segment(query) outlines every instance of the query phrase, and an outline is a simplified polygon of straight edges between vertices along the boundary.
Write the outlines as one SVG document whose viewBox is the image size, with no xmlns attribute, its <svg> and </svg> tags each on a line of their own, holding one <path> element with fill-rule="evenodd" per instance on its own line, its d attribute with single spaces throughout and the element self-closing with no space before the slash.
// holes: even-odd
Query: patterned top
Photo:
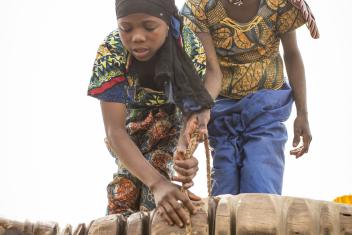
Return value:
<svg viewBox="0 0 352 235">
<path fill-rule="evenodd" d="M 141 101 L 136 97 L 132 97 L 128 90 L 130 89 L 135 90 L 138 85 L 137 73 L 129 68 L 132 61 L 132 56 L 123 45 L 120 38 L 118 30 L 115 30 L 107 36 L 103 43 L 99 47 L 96 58 L 94 63 L 93 72 L 88 89 L 88 95 L 95 97 L 102 100 L 112 102 L 129 103 L 133 101 Z M 183 27 L 182 32 L 182 46 L 193 62 L 196 69 L 201 78 L 203 78 L 205 71 L 205 54 L 204 49 L 199 40 L 189 27 Z M 159 104 L 164 102 L 167 100 L 155 100 L 153 99 L 145 102 Z"/>
<path fill-rule="evenodd" d="M 119 36 L 119 32 L 115 30 L 107 36 L 103 43 L 99 47 L 93 68 L 93 72 L 88 89 L 88 95 L 92 96 L 101 100 L 109 102 L 116 102 L 126 104 L 127 110 L 126 128 L 129 134 L 141 151 L 145 153 L 158 149 L 162 145 L 167 145 L 168 152 L 174 151 L 172 149 L 175 145 L 172 140 L 169 145 L 166 139 L 174 138 L 178 135 L 181 122 L 181 114 L 174 104 L 169 103 L 167 97 L 163 91 L 156 91 L 149 88 L 142 87 L 139 82 L 137 70 L 136 72 L 134 66 L 131 66 L 132 61 L 132 56 L 123 45 Z M 182 46 L 193 62 L 196 69 L 202 79 L 205 75 L 206 61 L 204 49 L 199 40 L 190 28 L 183 27 L 181 36 L 179 41 Z"/>
<path fill-rule="evenodd" d="M 260 0 L 259 10 L 256 16 L 248 23 L 239 23 L 229 17 L 226 12 L 221 0 L 187 0 L 182 9 L 182 13 L 185 17 L 185 24 L 191 27 L 194 32 L 210 32 L 218 55 L 223 76 L 221 95 L 232 98 L 239 99 L 260 89 L 280 89 L 284 83 L 283 62 L 279 52 L 280 36 L 303 25 L 306 21 L 301 10 L 290 2 L 290 0 Z M 309 9 L 305 2 L 302 0 L 305 5 L 305 9 Z"/>
</svg>

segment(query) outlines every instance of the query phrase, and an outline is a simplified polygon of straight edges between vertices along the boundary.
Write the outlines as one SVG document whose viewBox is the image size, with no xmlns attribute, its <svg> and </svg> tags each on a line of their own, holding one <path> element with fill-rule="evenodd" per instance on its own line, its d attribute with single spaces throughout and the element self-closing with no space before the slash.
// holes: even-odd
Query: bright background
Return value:
<svg viewBox="0 0 352 235">
<path fill-rule="evenodd" d="M 114 162 L 105 148 L 103 141 L 104 135 L 103 125 L 98 101 L 85 96 L 97 47 L 107 34 L 116 27 L 113 0 L 31 0 L 1 0 L 0 5 L 0 113 L 0 217 L 21 220 L 29 219 L 34 222 L 38 220 L 76 224 L 80 222 L 87 222 L 104 215 L 106 203 L 106 187 L 116 169 Z M 329 201 L 340 195 L 352 193 L 352 164 L 351 143 L 352 123 L 351 60 L 352 50 L 350 45 L 351 35 L 350 31 L 352 0 L 329 1 L 325 0 L 309 0 L 321 30 L 321 40 L 311 40 L 307 29 L 303 26 L 298 32 L 299 43 L 305 64 L 308 89 L 309 114 L 313 140 L 310 152 L 303 159 L 295 160 L 287 154 L 283 194 Z M 197 177 L 193 191 L 206 197 L 205 165 L 201 164 L 201 171 Z M 292 125 L 294 114 L 287 124 L 290 137 L 287 148 L 288 153 L 292 140 Z M 202 163 L 205 157 L 201 148 L 196 154 Z M 183 1 L 176 1 L 180 7 Z"/>
</svg>

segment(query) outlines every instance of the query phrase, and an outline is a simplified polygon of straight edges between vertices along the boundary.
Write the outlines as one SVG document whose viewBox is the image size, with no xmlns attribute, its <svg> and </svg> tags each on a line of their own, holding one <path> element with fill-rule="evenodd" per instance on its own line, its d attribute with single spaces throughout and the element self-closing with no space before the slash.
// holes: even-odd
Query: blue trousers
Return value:
<svg viewBox="0 0 352 235">
<path fill-rule="evenodd" d="M 213 159 L 212 192 L 214 196 L 222 194 L 257 193 L 262 193 L 281 194 L 285 159 L 284 158 L 284 149 L 287 138 L 286 126 L 282 123 L 287 120 L 290 115 L 293 101 L 290 88 L 285 84 L 283 88 L 279 90 L 260 90 L 239 100 L 224 98 L 218 98 L 211 112 L 211 119 L 208 126 L 210 144 L 213 149 L 212 153 Z"/>
</svg>

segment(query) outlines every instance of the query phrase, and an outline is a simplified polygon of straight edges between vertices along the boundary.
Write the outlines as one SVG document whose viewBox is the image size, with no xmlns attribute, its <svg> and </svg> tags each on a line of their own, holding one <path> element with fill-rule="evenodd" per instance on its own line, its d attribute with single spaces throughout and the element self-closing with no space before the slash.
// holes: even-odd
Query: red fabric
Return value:
<svg viewBox="0 0 352 235">
<path fill-rule="evenodd" d="M 99 87 L 91 89 L 88 93 L 90 94 L 88 95 L 97 95 L 103 93 L 103 92 L 117 84 L 122 82 L 126 80 L 126 78 L 121 76 L 119 77 L 115 77 L 108 81 L 103 84 Z"/>
</svg>

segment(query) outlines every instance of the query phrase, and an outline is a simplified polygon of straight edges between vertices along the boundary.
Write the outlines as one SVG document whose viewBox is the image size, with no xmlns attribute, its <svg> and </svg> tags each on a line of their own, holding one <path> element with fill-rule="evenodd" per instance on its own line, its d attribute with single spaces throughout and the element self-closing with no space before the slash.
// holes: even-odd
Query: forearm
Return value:
<svg viewBox="0 0 352 235">
<path fill-rule="evenodd" d="M 304 66 L 301 56 L 299 52 L 295 53 L 285 54 L 284 57 L 287 73 L 291 87 L 292 87 L 293 93 L 294 98 L 297 112 L 297 116 L 306 115 L 307 115 L 308 112 L 307 105 L 306 84 Z"/>
<path fill-rule="evenodd" d="M 213 99 L 217 98 L 219 94 L 221 89 L 222 75 L 221 69 L 219 63 L 214 45 L 211 35 L 208 33 L 197 33 L 197 35 L 201 41 L 204 47 L 206 56 L 206 72 L 204 85 Z"/>
<path fill-rule="evenodd" d="M 205 77 L 204 85 L 207 90 L 213 99 L 215 100 L 219 94 L 221 89 L 221 86 L 222 74 L 220 70 L 218 71 L 212 70 L 208 70 L 206 74 L 206 79 Z"/>
<path fill-rule="evenodd" d="M 144 157 L 133 141 L 130 138 L 128 134 L 123 130 L 118 131 L 114 131 L 113 133 L 108 133 L 108 139 L 110 146 L 124 166 L 135 176 L 142 182 L 150 188 L 158 182 L 165 179 Z"/>
</svg>

